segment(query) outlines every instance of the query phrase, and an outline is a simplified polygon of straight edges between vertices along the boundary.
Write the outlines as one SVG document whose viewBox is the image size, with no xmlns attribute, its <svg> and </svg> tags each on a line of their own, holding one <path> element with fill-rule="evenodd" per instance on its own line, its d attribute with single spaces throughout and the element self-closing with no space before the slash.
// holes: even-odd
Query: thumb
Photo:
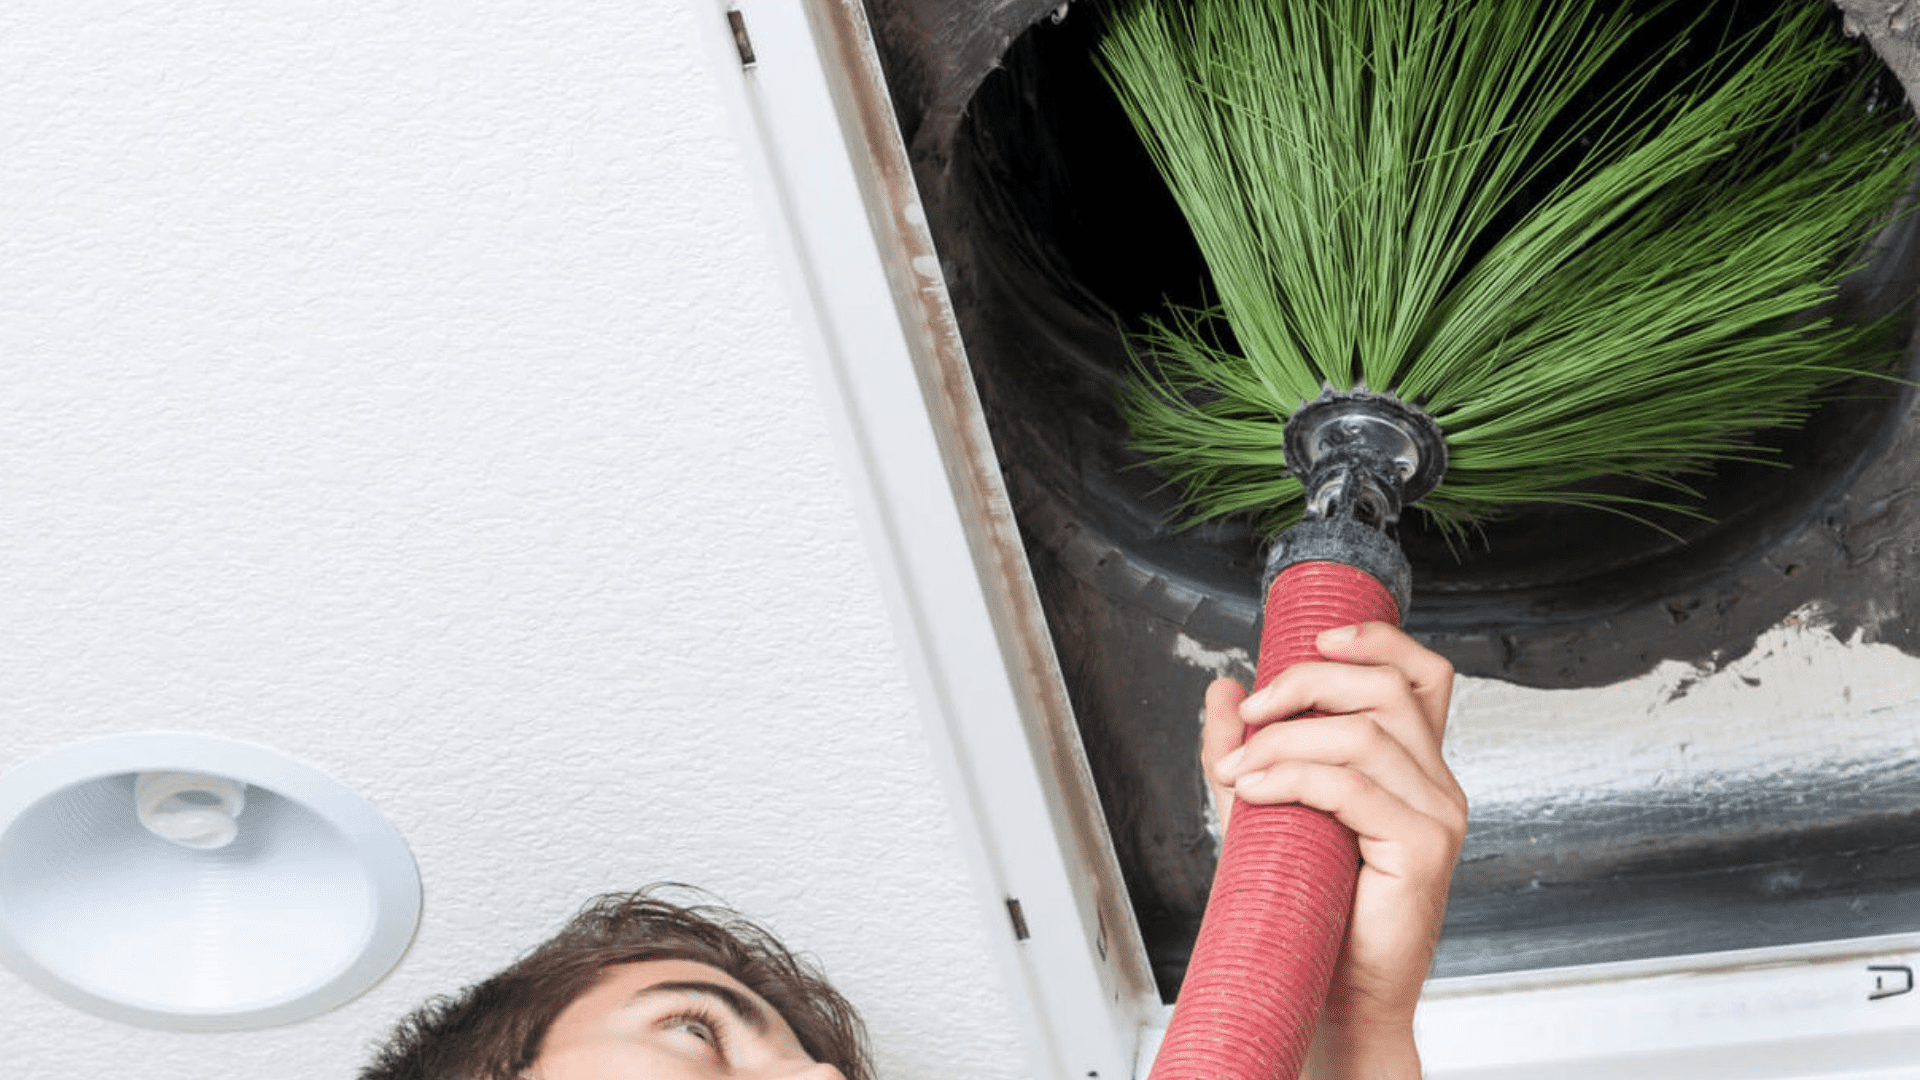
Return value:
<svg viewBox="0 0 1920 1080">
<path fill-rule="evenodd" d="M 1220 678 L 1210 684 L 1206 692 L 1201 747 L 1201 767 L 1220 819 L 1223 832 L 1235 798 L 1232 790 L 1217 780 L 1213 769 L 1221 759 L 1242 745 L 1246 736 L 1246 727 L 1240 716 L 1239 705 L 1247 696 L 1245 689 L 1232 679 Z"/>
</svg>

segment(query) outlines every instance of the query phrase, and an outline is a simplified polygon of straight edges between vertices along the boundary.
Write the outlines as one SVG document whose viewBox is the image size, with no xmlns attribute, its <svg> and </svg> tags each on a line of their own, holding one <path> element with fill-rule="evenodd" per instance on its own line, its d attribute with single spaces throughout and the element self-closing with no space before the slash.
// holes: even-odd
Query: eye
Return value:
<svg viewBox="0 0 1920 1080">
<path fill-rule="evenodd" d="M 661 1026 L 665 1030 L 685 1032 L 710 1047 L 724 1059 L 725 1049 L 722 1025 L 710 1014 L 699 1011 L 681 1011 L 663 1019 Z"/>
<path fill-rule="evenodd" d="M 717 1044 L 717 1035 L 710 1026 L 704 1020 L 688 1017 L 678 1017 L 673 1020 L 670 1025 L 673 1029 L 685 1031 L 710 1044 Z"/>
</svg>

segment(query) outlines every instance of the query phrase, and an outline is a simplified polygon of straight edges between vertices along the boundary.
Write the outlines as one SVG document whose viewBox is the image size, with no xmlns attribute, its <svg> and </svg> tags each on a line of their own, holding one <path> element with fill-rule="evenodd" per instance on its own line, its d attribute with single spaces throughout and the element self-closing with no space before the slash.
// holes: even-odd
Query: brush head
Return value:
<svg viewBox="0 0 1920 1080">
<path fill-rule="evenodd" d="M 1421 508 L 1454 532 L 1530 501 L 1558 501 L 1633 514 L 1652 506 L 1685 511 L 1690 479 L 1729 459 L 1764 460 L 1754 433 L 1800 421 L 1845 379 L 1888 370 L 1895 320 L 1851 313 L 1840 284 L 1896 210 L 1920 157 L 1903 107 L 1883 89 L 1816 0 L 1787 4 L 1742 35 L 1699 24 L 1678 39 L 1650 43 L 1645 19 L 1590 0 L 1316 0 L 1125 0 L 1114 12 L 1101 55 L 1106 72 L 1187 219 L 1209 266 L 1214 304 L 1168 311 L 1133 338 L 1137 373 L 1122 404 L 1139 446 L 1186 489 L 1195 519 L 1246 513 L 1270 533 L 1297 521 L 1305 505 L 1302 484 L 1288 472 L 1283 424 L 1324 388 L 1372 388 L 1418 406 L 1441 426 L 1451 467 Z"/>
</svg>

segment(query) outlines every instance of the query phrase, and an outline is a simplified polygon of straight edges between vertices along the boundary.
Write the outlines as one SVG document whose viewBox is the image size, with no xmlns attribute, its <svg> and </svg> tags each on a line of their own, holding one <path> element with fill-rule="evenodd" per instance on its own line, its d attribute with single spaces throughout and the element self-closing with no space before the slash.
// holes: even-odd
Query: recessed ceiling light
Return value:
<svg viewBox="0 0 1920 1080">
<path fill-rule="evenodd" d="M 176 1030 L 234 1030 L 287 1024 L 341 1005 L 376 983 L 404 954 L 418 922 L 422 896 L 416 866 L 400 833 L 365 800 L 315 768 L 261 746 L 198 735 L 151 733 L 114 736 L 57 748 L 0 776 L 0 961 L 30 983 L 63 1002 L 119 1022 Z"/>
</svg>

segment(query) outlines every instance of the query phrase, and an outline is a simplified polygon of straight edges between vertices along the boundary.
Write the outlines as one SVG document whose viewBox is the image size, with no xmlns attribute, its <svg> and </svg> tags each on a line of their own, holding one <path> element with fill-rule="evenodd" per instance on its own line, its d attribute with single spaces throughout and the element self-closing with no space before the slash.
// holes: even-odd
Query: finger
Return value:
<svg viewBox="0 0 1920 1080">
<path fill-rule="evenodd" d="M 1245 740 L 1245 726 L 1240 717 L 1239 706 L 1246 696 L 1244 688 L 1233 679 L 1221 678 L 1210 684 L 1206 691 L 1201 744 L 1202 771 L 1207 781 L 1217 815 L 1223 831 L 1231 811 L 1233 797 L 1230 788 L 1217 777 L 1216 770 L 1221 760 L 1240 747 Z"/>
<path fill-rule="evenodd" d="M 1234 788 L 1235 797 L 1255 805 L 1296 803 L 1329 813 L 1359 836 L 1362 856 L 1373 870 L 1391 877 L 1414 881 L 1445 875 L 1456 858 L 1465 829 L 1420 812 L 1355 769 L 1312 762 L 1292 761 L 1240 777 Z"/>
<path fill-rule="evenodd" d="M 1398 741 L 1405 746 L 1435 780 L 1450 777 L 1440 751 L 1439 737 L 1428 722 L 1405 677 L 1392 667 L 1343 663 L 1308 662 L 1287 669 L 1240 706 L 1241 716 L 1249 725 L 1262 725 L 1310 711 L 1328 715 L 1366 714 L 1374 717 Z"/>
<path fill-rule="evenodd" d="M 1420 709 L 1407 679 L 1388 666 L 1318 661 L 1295 664 L 1279 673 L 1271 682 L 1241 702 L 1241 718 L 1250 725 L 1259 725 L 1290 718 L 1304 712 L 1313 711 L 1331 715 L 1392 708 L 1417 714 Z"/>
<path fill-rule="evenodd" d="M 1396 627 L 1380 622 L 1368 622 L 1323 632 L 1316 641 L 1317 650 L 1326 658 L 1349 663 L 1387 666 L 1398 672 L 1406 679 L 1427 723 L 1437 738 L 1444 734 L 1454 674 L 1453 666 L 1445 658 L 1421 645 Z"/>
<path fill-rule="evenodd" d="M 1242 777 L 1293 761 L 1353 768 L 1389 794 L 1430 817 L 1465 828 L 1465 801 L 1451 775 L 1433 776 L 1373 715 L 1359 715 L 1306 718 L 1268 726 L 1251 735 L 1242 749 L 1214 766 L 1214 781 L 1231 786 Z"/>
<path fill-rule="evenodd" d="M 1211 771 L 1220 759 L 1241 746 L 1245 739 L 1245 725 L 1239 709 L 1247 694 L 1237 681 L 1229 678 L 1221 678 L 1211 682 L 1206 691 L 1201 753 L 1203 766 Z"/>
</svg>

